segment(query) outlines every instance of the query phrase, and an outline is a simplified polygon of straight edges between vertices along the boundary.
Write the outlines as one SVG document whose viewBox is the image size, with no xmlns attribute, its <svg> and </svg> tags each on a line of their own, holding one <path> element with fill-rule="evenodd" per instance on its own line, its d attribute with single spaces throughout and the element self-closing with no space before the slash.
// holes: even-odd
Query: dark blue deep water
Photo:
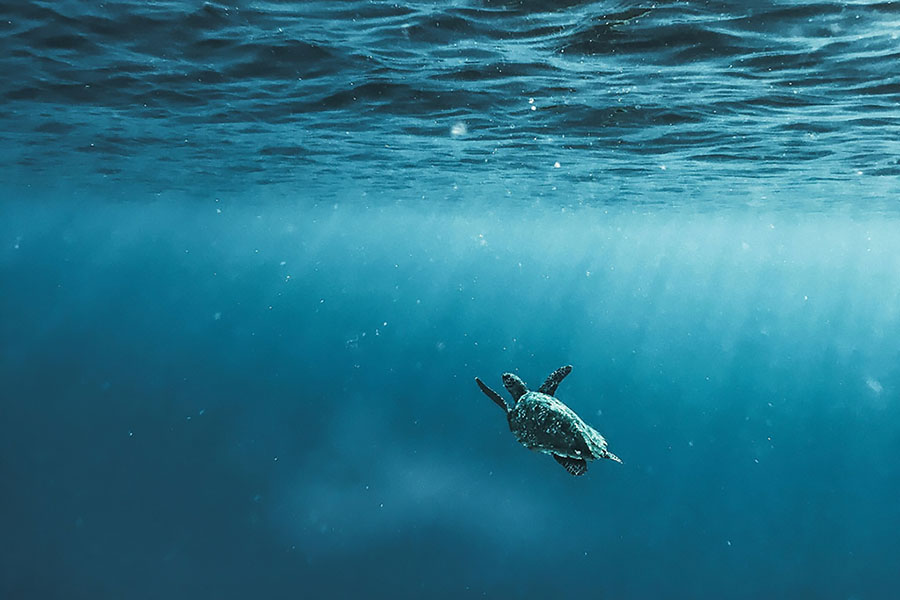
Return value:
<svg viewBox="0 0 900 600">
<path fill-rule="evenodd" d="M 471 0 L 390 2 L 374 1 L 97 2 L 11 0 L 0 7 L 0 599 L 186 599 L 309 598 L 896 599 L 900 579 L 900 2 Z M 575 367 L 557 395 L 605 435 L 624 465 L 598 460 L 581 478 L 516 443 L 501 412 L 473 384 L 476 375 L 500 390 L 500 373 L 514 370 L 533 387 L 564 363 Z"/>
</svg>

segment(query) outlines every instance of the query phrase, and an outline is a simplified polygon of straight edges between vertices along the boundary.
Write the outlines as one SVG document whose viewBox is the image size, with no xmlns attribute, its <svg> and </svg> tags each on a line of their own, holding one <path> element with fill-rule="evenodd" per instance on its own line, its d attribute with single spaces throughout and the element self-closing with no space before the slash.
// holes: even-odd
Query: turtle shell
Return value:
<svg viewBox="0 0 900 600">
<path fill-rule="evenodd" d="M 591 460 L 607 456 L 607 443 L 601 434 L 587 424 L 572 410 L 556 398 L 539 392 L 529 391 L 519 400 L 509 413 L 509 424 L 511 430 L 520 443 L 530 449 L 559 456 Z"/>
</svg>

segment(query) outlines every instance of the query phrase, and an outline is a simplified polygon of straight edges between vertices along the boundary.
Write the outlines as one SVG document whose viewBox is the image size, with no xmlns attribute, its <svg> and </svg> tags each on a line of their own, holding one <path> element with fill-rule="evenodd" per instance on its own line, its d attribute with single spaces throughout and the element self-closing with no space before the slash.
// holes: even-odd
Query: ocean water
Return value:
<svg viewBox="0 0 900 600">
<path fill-rule="evenodd" d="M 109 2 L 19 1 L 0 6 L 0 599 L 374 598 L 764 598 L 893 599 L 900 587 L 900 5 L 892 2 L 509 1 Z M 500 373 L 513 370 L 535 389 L 555 367 L 575 366 L 556 394 L 603 434 L 624 464 L 597 460 L 581 478 L 516 443 L 500 410 L 477 390 L 475 376 L 501 392 Z"/>
</svg>

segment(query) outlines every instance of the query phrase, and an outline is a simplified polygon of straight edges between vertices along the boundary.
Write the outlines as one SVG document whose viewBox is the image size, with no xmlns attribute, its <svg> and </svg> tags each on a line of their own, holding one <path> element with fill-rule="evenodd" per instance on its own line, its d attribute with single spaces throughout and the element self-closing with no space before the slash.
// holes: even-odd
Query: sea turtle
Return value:
<svg viewBox="0 0 900 600">
<path fill-rule="evenodd" d="M 565 366 L 554 371 L 537 391 L 529 391 L 523 381 L 513 373 L 503 373 L 502 378 L 503 384 L 513 398 L 514 406 L 509 406 L 501 396 L 476 377 L 475 381 L 481 390 L 499 406 L 506 411 L 510 429 L 521 444 L 530 449 L 549 454 L 571 474 L 577 476 L 583 475 L 587 469 L 587 461 L 605 458 L 621 463 L 619 458 L 607 450 L 607 443 L 601 434 L 583 421 L 576 413 L 554 396 L 559 383 L 572 371 L 572 366 Z"/>
</svg>

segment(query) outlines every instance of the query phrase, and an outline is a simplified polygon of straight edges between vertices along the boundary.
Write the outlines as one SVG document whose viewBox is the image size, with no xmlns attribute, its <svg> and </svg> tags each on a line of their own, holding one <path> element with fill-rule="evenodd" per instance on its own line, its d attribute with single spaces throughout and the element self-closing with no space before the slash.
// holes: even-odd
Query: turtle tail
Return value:
<svg viewBox="0 0 900 600">
<path fill-rule="evenodd" d="M 607 450 L 606 452 L 605 450 L 605 457 L 621 464 L 624 464 L 622 460 L 619 457 L 612 453 Z"/>
</svg>

